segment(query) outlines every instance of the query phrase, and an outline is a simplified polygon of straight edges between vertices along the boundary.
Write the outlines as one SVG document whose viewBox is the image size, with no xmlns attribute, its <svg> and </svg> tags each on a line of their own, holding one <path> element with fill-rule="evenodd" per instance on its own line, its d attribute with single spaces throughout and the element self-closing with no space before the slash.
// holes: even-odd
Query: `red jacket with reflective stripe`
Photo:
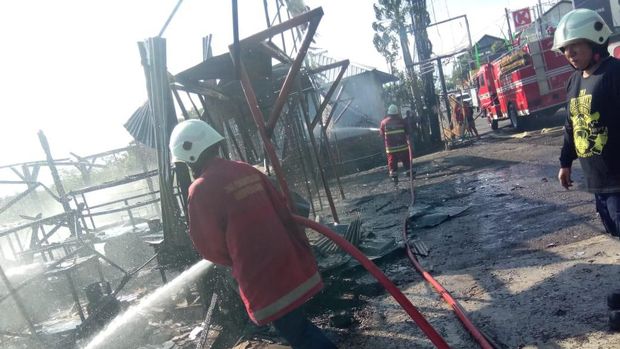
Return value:
<svg viewBox="0 0 620 349">
<path fill-rule="evenodd" d="M 215 158 L 206 165 L 201 176 L 192 183 L 189 190 L 189 209 L 190 235 L 195 246 L 204 258 L 215 263 L 232 267 L 232 272 L 239 285 L 240 293 L 248 313 L 253 321 L 260 325 L 273 321 L 301 305 L 319 291 L 323 286 L 314 257 L 305 234 L 295 223 L 283 198 L 265 175 L 248 164 Z"/>
<path fill-rule="evenodd" d="M 398 116 L 386 116 L 382 121 L 380 125 L 380 134 L 384 137 L 386 153 L 388 154 L 403 151 L 408 151 L 408 146 L 407 137 L 408 133 L 407 126 L 402 117 Z"/>
</svg>

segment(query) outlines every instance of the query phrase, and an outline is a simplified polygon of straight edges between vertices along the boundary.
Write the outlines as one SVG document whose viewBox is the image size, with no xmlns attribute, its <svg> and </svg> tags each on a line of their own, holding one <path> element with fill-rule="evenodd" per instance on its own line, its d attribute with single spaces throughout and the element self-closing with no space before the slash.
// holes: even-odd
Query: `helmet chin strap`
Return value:
<svg viewBox="0 0 620 349">
<path fill-rule="evenodd" d="M 598 53 L 594 53 L 589 63 L 586 68 L 582 69 L 582 71 L 585 71 L 589 69 L 600 62 L 601 58 L 599 57 L 602 56 Z"/>
</svg>

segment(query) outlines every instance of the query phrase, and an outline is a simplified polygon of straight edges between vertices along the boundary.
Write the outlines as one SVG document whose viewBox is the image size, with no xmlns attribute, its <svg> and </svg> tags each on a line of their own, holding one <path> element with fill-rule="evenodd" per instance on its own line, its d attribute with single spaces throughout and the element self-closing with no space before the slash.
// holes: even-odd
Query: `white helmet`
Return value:
<svg viewBox="0 0 620 349">
<path fill-rule="evenodd" d="M 612 32 L 600 15 L 595 11 L 588 9 L 575 9 L 563 16 L 558 25 L 555 31 L 554 38 L 553 50 L 559 51 L 566 46 L 579 40 L 586 40 L 597 45 L 602 45 L 606 43 Z"/>
<path fill-rule="evenodd" d="M 399 113 L 398 108 L 395 104 L 391 104 L 388 108 L 387 114 L 390 115 L 398 115 Z"/>
<path fill-rule="evenodd" d="M 191 119 L 177 124 L 171 133 L 169 146 L 172 156 L 174 162 L 185 162 L 189 164 L 195 163 L 203 151 L 216 144 L 224 139 L 220 134 L 204 121 L 195 119 Z"/>
</svg>

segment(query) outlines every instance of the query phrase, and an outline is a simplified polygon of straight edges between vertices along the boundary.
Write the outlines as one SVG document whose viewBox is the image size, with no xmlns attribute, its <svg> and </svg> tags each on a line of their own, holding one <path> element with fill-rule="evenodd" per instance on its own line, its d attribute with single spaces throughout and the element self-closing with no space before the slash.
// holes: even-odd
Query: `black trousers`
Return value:
<svg viewBox="0 0 620 349">
<path fill-rule="evenodd" d="M 610 194 L 595 194 L 596 208 L 607 232 L 613 236 L 620 237 L 620 193 L 612 193 Z"/>
</svg>

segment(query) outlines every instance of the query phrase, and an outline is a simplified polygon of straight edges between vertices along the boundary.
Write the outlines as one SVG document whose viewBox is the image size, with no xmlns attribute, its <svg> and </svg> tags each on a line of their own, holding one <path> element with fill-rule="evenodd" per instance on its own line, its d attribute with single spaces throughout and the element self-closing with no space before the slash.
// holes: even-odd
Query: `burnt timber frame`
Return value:
<svg viewBox="0 0 620 349">
<path fill-rule="evenodd" d="M 342 199 L 345 199 L 344 191 L 340 179 L 339 172 L 334 162 L 329 141 L 326 130 L 330 123 L 337 103 L 344 88 L 340 89 L 329 115 L 327 119 L 323 123 L 322 116 L 325 109 L 331 100 L 332 96 L 336 90 L 340 83 L 350 63 L 349 59 L 326 65 L 313 70 L 310 70 L 309 73 L 316 74 L 336 68 L 340 68 L 336 78 L 324 96 L 323 102 L 318 107 L 314 118 L 308 127 L 310 132 L 312 132 L 318 123 L 320 125 L 322 138 L 326 146 L 326 150 L 327 158 L 337 182 Z M 316 98 L 313 97 L 313 101 L 317 104 Z"/>
<path fill-rule="evenodd" d="M 322 182 L 324 186 L 324 188 L 332 213 L 335 212 L 335 209 L 332 197 L 331 191 L 329 188 L 324 168 L 321 164 L 321 159 L 316 138 L 312 129 L 311 128 L 311 120 L 310 120 L 308 103 L 304 95 L 300 88 L 299 90 L 302 113 L 307 128 L 310 141 L 315 158 L 316 158 L 318 171 Z M 338 216 L 333 214 L 335 222 L 339 224 Z"/>
<path fill-rule="evenodd" d="M 336 90 L 346 71 L 350 63 L 349 59 L 344 60 L 330 64 L 308 71 L 311 74 L 316 74 L 332 69 L 337 68 L 341 68 L 336 78 L 325 95 L 323 101 L 317 111 L 315 117 L 312 121 L 311 126 L 314 129 L 319 122 L 321 122 L 321 117 L 325 109 L 330 101 L 333 94 Z M 329 123 L 328 119 L 322 127 L 327 127 Z"/>
<path fill-rule="evenodd" d="M 42 348 L 45 344 L 45 342 L 37 331 L 32 320 L 28 315 L 27 311 L 21 298 L 6 275 L 1 265 L 0 267 L 0 277 L 8 290 L 10 295 L 13 299 L 17 307 L 25 322 L 26 322 L 30 332 L 30 336 L 34 338 Z"/>
<path fill-rule="evenodd" d="M 71 275 L 72 270 L 79 268 L 81 264 L 92 262 L 96 263 L 98 277 L 101 282 L 105 280 L 100 261 L 103 260 L 124 274 L 117 287 L 113 290 L 112 295 L 116 296 L 127 283 L 131 277 L 153 260 L 156 256 L 151 257 L 146 263 L 132 271 L 128 272 L 108 258 L 94 249 L 91 241 L 86 241 L 82 239 L 82 230 L 78 218 L 79 214 L 75 210 L 52 217 L 45 218 L 39 221 L 50 220 L 51 218 L 64 220 L 57 225 L 68 227 L 70 231 L 76 232 L 75 239 L 72 243 L 74 248 L 70 250 L 65 249 L 65 256 L 61 257 L 45 267 L 44 271 L 36 273 L 20 283 L 16 286 L 10 281 L 2 267 L 0 265 L 0 279 L 8 290 L 7 294 L 0 295 L 0 303 L 10 298 L 16 303 L 18 310 L 27 324 L 29 329 L 30 334 L 22 333 L 11 334 L 15 335 L 32 337 L 36 340 L 41 343 L 41 348 L 46 348 L 48 344 L 37 330 L 33 320 L 29 315 L 22 299 L 19 295 L 18 291 L 35 280 L 41 278 L 46 278 L 52 275 L 62 274 L 66 277 L 74 303 L 77 307 L 79 316 L 82 324 L 89 320 L 84 314 L 75 283 Z M 92 254 L 75 259 L 74 257 L 85 250 L 91 252 Z M 62 263 L 73 258 L 73 265 L 69 266 L 61 266 Z M 39 224 L 35 222 L 29 225 Z"/>
<path fill-rule="evenodd" d="M 289 20 L 270 27 L 265 30 L 230 45 L 229 50 L 239 76 L 245 97 L 264 144 L 267 157 L 272 165 L 282 191 L 290 207 L 292 207 L 292 201 L 282 168 L 271 139 L 275 126 L 287 101 L 307 53 L 309 46 L 313 39 L 320 21 L 323 15 L 323 10 L 319 7 Z M 284 80 L 283 84 L 271 110 L 267 123 L 259 107 L 256 95 L 247 72 L 242 58 L 239 53 L 243 45 L 258 44 L 288 30 L 292 30 L 302 24 L 309 24 L 304 38 Z M 321 166 L 319 166 L 333 219 L 339 223 L 338 215 L 328 186 Z M 314 138 L 312 133 L 310 120 L 306 120 L 311 140 Z M 315 140 L 312 144 L 316 151 Z M 232 16 L 238 16 L 235 11 Z M 334 86 L 329 90 L 335 90 Z"/>
<path fill-rule="evenodd" d="M 145 75 L 149 106 L 152 110 L 155 126 L 154 130 L 157 149 L 157 154 L 159 181 L 160 201 L 164 239 L 167 239 L 169 248 L 185 246 L 189 241 L 181 232 L 186 230 L 182 226 L 180 209 L 173 191 L 173 176 L 170 159 L 169 138 L 168 130 L 171 129 L 168 118 L 170 114 L 174 114 L 173 97 L 168 77 L 166 53 L 166 40 L 156 36 L 138 44 Z"/>
</svg>

